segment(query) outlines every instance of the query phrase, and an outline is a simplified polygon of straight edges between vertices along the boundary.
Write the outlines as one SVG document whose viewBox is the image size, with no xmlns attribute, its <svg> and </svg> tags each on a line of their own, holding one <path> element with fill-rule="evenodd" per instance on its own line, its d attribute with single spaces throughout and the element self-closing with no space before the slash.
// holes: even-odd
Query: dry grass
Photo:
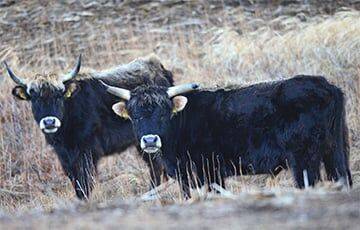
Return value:
<svg viewBox="0 0 360 230">
<path fill-rule="evenodd" d="M 102 23 L 86 16 L 81 18 L 81 23 L 64 21 L 57 23 L 47 17 L 54 11 L 40 11 L 38 17 L 51 24 L 37 22 L 38 27 L 15 28 L 6 35 L 6 42 L 0 45 L 0 61 L 7 60 L 20 76 L 32 77 L 32 72 L 43 72 L 64 70 L 73 63 L 76 56 L 80 52 L 84 54 L 86 66 L 99 69 L 127 62 L 134 58 L 154 52 L 161 58 L 167 68 L 175 72 L 176 82 L 197 81 L 210 86 L 232 83 L 247 84 L 260 81 L 287 78 L 297 74 L 313 74 L 326 76 L 329 80 L 342 88 L 346 94 L 349 127 L 351 131 L 351 167 L 354 174 L 355 187 L 360 185 L 360 116 L 359 106 L 360 92 L 360 13 L 355 11 L 342 11 L 333 16 L 320 16 L 309 18 L 304 22 L 298 17 L 281 16 L 270 20 L 252 16 L 241 10 L 228 9 L 220 11 L 215 15 L 223 20 L 216 27 L 211 22 L 211 16 L 205 14 L 200 17 L 200 22 L 189 21 L 191 25 L 145 23 L 141 21 L 141 14 L 137 20 L 118 26 L 116 20 L 105 18 Z M 46 143 L 33 119 L 29 104 L 13 100 L 10 93 L 13 83 L 6 77 L 3 69 L 3 77 L 0 76 L 0 143 L 0 211 L 50 210 L 77 204 L 69 181 L 64 175 L 54 153 Z M 93 202 L 107 202 L 113 199 L 131 199 L 139 196 L 148 189 L 148 174 L 143 162 L 135 156 L 135 148 L 130 148 L 123 154 L 103 159 L 99 167 L 98 183 L 92 198 Z M 279 177 L 269 183 L 267 176 L 240 177 L 228 180 L 229 187 L 234 193 L 254 191 L 265 188 L 292 189 L 292 180 L 289 173 L 282 173 Z M 179 202 L 179 196 L 176 185 L 172 185 L 163 195 L 173 202 Z M 35 9 L 23 4 L 18 10 Z M 67 17 L 74 20 L 74 13 Z"/>
</svg>

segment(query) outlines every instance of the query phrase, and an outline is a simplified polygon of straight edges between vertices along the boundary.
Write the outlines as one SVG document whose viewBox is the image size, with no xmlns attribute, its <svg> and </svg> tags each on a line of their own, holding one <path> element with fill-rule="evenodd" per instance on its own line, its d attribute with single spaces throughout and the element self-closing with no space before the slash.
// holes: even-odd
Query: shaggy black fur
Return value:
<svg viewBox="0 0 360 230">
<path fill-rule="evenodd" d="M 324 163 L 328 179 L 336 181 L 342 180 L 352 186 L 348 160 L 349 156 L 348 135 L 345 119 L 344 100 L 342 91 L 335 86 L 328 83 L 324 77 L 304 76 L 297 76 L 291 79 L 274 82 L 258 84 L 242 88 L 208 90 L 204 90 L 183 94 L 189 99 L 185 109 L 178 114 L 172 115 L 172 109 L 173 103 L 166 93 L 167 87 L 151 86 L 139 86 L 132 91 L 132 95 L 126 106 L 133 123 L 135 133 L 138 141 L 143 135 L 156 134 L 160 136 L 162 144 L 162 160 L 169 175 L 180 179 L 184 194 L 189 196 L 189 185 L 209 183 L 215 182 L 223 186 L 225 177 L 236 175 L 257 174 L 277 174 L 288 167 L 292 170 L 297 187 L 304 188 L 303 171 L 307 172 L 309 184 L 313 186 L 320 178 L 319 170 L 321 162 Z"/>
<path fill-rule="evenodd" d="M 47 82 L 43 82 L 40 86 L 38 91 L 32 90 L 29 97 L 35 119 L 39 123 L 42 118 L 46 116 L 54 116 L 60 119 L 62 124 L 58 131 L 53 134 L 45 134 L 47 142 L 52 145 L 57 155 L 66 174 L 70 179 L 76 192 L 77 197 L 81 199 L 87 199 L 94 185 L 94 177 L 96 174 L 97 163 L 101 157 L 123 151 L 135 142 L 130 122 L 126 120 L 118 118 L 113 112 L 111 108 L 113 104 L 119 101 L 115 96 L 109 95 L 101 82 L 94 78 L 90 77 L 86 77 L 78 80 L 71 80 L 65 83 L 66 90 L 72 84 L 76 84 L 76 90 L 70 98 L 64 98 L 64 92 Z M 160 70 L 153 69 L 154 76 L 143 76 L 140 70 L 131 70 L 123 72 L 123 76 L 111 76 L 101 79 L 106 83 L 125 88 L 132 89 L 141 84 L 150 85 L 156 84 L 168 87 L 173 84 L 172 73 L 161 66 Z M 156 162 L 152 162 L 150 157 L 146 154 L 141 154 L 143 158 L 149 166 L 153 186 L 159 185 L 162 171 L 162 166 Z M 13 91 L 14 94 L 16 90 L 23 86 L 16 86 Z"/>
</svg>

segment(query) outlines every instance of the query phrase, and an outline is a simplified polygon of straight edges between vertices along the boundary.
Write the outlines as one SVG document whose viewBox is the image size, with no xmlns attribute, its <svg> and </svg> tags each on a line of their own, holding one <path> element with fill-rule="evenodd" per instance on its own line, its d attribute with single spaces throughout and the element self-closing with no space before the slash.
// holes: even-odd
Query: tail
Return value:
<svg viewBox="0 0 360 230">
<path fill-rule="evenodd" d="M 346 116 L 344 95 L 340 89 L 332 85 L 333 90 L 334 100 L 333 121 L 331 125 L 332 138 L 335 149 L 331 151 L 329 151 L 328 155 L 324 157 L 324 163 L 328 179 L 338 181 L 344 181 L 347 185 L 352 186 L 352 179 L 349 166 L 349 143 L 348 130 L 346 122 Z"/>
<path fill-rule="evenodd" d="M 342 122 L 343 142 L 344 148 L 345 162 L 349 186 L 352 187 L 353 183 L 349 165 L 349 158 L 350 150 L 349 141 L 348 128 L 346 122 L 346 112 L 344 106 L 343 107 L 343 114 L 341 122 Z"/>
</svg>

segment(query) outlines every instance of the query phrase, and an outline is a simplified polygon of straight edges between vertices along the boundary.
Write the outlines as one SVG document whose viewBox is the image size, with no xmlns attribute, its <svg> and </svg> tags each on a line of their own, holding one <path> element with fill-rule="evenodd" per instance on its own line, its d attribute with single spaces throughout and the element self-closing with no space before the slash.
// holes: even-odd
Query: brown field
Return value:
<svg viewBox="0 0 360 230">
<path fill-rule="evenodd" d="M 326 181 L 307 191 L 299 191 L 295 189 L 289 172 L 283 172 L 275 179 L 265 176 L 250 176 L 227 179 L 227 185 L 231 194 L 214 195 L 206 193 L 200 189 L 193 191 L 193 199 L 185 201 L 180 198 L 176 182 L 161 192 L 156 200 L 144 202 L 139 197 L 149 189 L 149 177 L 147 169 L 132 147 L 121 154 L 103 159 L 100 164 L 96 188 L 89 202 L 83 203 L 75 198 L 71 185 L 61 170 L 60 164 L 35 123 L 28 103 L 17 101 L 10 95 L 14 83 L 6 76 L 4 68 L 0 70 L 0 228 L 78 228 L 82 229 L 103 227 L 120 228 L 200 228 L 205 229 L 226 227 L 250 229 L 283 227 L 288 228 L 313 228 L 356 229 L 360 219 L 360 14 L 358 1 L 325 1 L 319 5 L 310 0 L 310 4 L 301 4 L 297 1 L 285 1 L 244 1 L 240 6 L 229 1 L 118 1 L 71 1 L 61 4 L 56 1 L 30 1 L 21 2 L 13 1 L 0 1 L 0 62 L 6 60 L 18 75 L 30 78 L 36 73 L 66 71 L 74 64 L 76 56 L 82 52 L 84 58 L 83 66 L 98 70 L 129 62 L 134 58 L 154 53 L 159 57 L 166 67 L 174 72 L 176 83 L 195 81 L 205 86 L 236 84 L 246 85 L 257 82 L 288 78 L 297 74 L 323 75 L 330 81 L 343 89 L 347 99 L 347 119 L 350 132 L 351 153 L 350 162 L 355 187 L 350 191 L 337 192 L 337 186 Z"/>
</svg>

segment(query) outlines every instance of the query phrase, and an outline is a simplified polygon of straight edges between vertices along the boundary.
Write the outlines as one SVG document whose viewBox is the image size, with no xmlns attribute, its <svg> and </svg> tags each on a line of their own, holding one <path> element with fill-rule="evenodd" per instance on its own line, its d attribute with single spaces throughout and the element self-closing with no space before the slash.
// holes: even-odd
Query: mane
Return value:
<svg viewBox="0 0 360 230">
<path fill-rule="evenodd" d="M 173 84 L 173 78 L 172 73 L 164 68 L 159 59 L 159 58 L 153 55 L 149 55 L 151 56 L 138 58 L 130 62 L 131 63 L 116 66 L 116 67 L 105 70 L 99 71 L 89 70 L 80 74 L 76 79 L 80 80 L 85 79 L 100 79 L 105 81 L 110 84 L 117 85 L 121 85 L 131 87 L 141 84 L 151 84 L 155 82 L 159 83 L 159 80 L 169 86 Z"/>
</svg>

